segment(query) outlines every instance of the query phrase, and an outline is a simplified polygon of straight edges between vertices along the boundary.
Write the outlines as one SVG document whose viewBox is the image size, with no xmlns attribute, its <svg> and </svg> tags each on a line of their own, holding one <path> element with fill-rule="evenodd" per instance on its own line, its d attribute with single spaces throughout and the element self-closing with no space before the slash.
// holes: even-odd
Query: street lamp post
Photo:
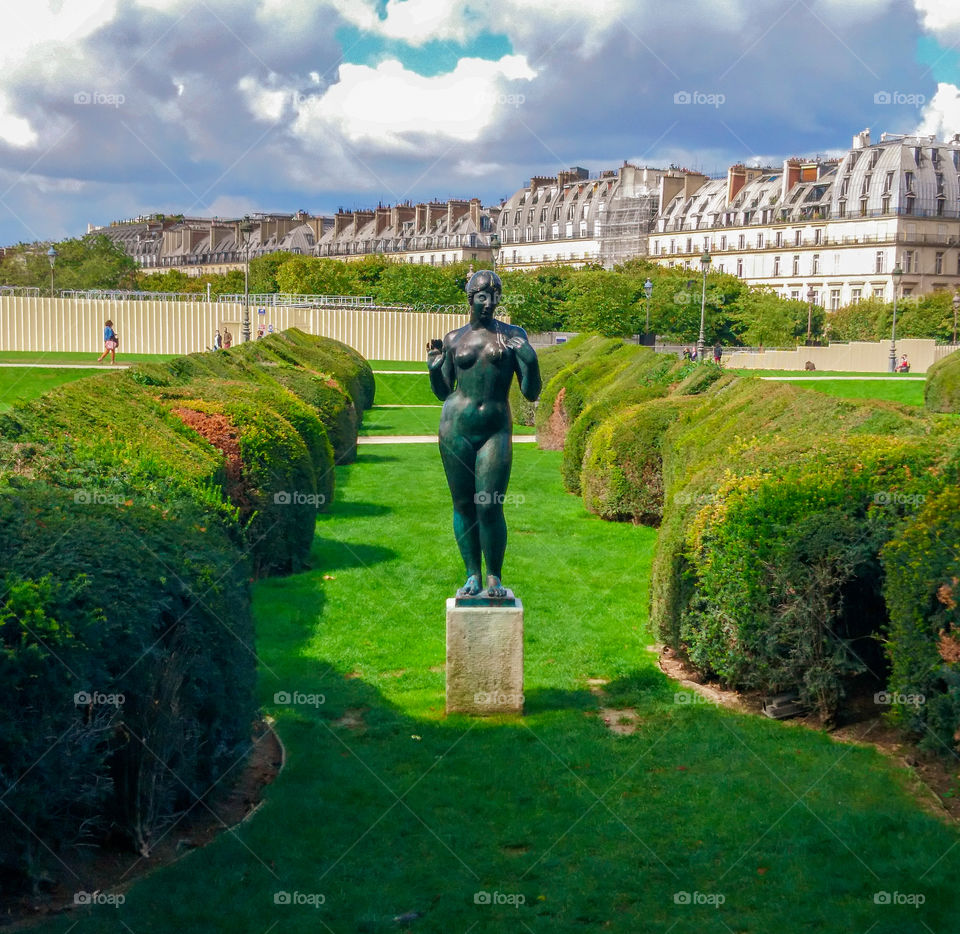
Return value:
<svg viewBox="0 0 960 934">
<path fill-rule="evenodd" d="M 55 262 L 58 254 L 55 248 L 52 245 L 47 252 L 50 268 L 50 294 L 51 300 L 54 296 L 54 272 Z"/>
<path fill-rule="evenodd" d="M 816 297 L 816 293 L 812 287 L 807 290 L 806 296 L 808 304 L 808 317 L 807 328 L 806 345 L 810 346 L 812 338 L 812 316 L 813 304 Z"/>
<path fill-rule="evenodd" d="M 953 316 L 953 331 L 952 342 L 955 346 L 957 343 L 957 327 L 958 309 L 960 309 L 960 292 L 955 292 L 952 300 Z"/>
<path fill-rule="evenodd" d="M 644 284 L 643 289 L 646 299 L 646 307 L 645 330 L 644 334 L 645 338 L 649 335 L 650 327 L 650 301 L 654 287 L 651 279 L 647 278 Z"/>
<path fill-rule="evenodd" d="M 245 216 L 239 228 L 243 237 L 244 255 L 244 299 L 242 329 L 242 341 L 248 343 L 251 339 L 251 328 L 249 302 L 249 238 L 255 226 L 248 216 Z"/>
<path fill-rule="evenodd" d="M 705 307 L 706 281 L 708 269 L 711 262 L 711 256 L 706 249 L 700 259 L 702 271 L 702 291 L 701 306 L 700 327 L 697 347 L 698 363 L 702 363 L 704 359 L 705 347 Z"/>
<path fill-rule="evenodd" d="M 492 268 L 495 272 L 501 242 L 498 234 L 492 233 L 489 240 L 491 253 L 491 260 Z"/>
<path fill-rule="evenodd" d="M 898 262 L 892 271 L 893 283 L 894 288 L 893 297 L 893 311 L 892 334 L 889 364 L 889 371 L 892 373 L 896 371 L 897 360 L 896 359 L 896 324 L 898 295 L 900 282 L 903 272 Z"/>
</svg>

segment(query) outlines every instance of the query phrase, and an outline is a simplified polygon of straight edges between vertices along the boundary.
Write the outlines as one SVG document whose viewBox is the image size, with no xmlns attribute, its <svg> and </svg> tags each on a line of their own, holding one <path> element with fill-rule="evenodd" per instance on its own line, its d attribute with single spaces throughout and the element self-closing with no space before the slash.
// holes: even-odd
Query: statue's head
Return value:
<svg viewBox="0 0 960 934">
<path fill-rule="evenodd" d="M 484 289 L 493 289 L 498 304 L 502 291 L 502 283 L 499 276 L 493 270 L 481 270 L 474 273 L 467 283 L 465 290 L 468 297 L 468 301 L 472 303 L 474 294 Z"/>
</svg>

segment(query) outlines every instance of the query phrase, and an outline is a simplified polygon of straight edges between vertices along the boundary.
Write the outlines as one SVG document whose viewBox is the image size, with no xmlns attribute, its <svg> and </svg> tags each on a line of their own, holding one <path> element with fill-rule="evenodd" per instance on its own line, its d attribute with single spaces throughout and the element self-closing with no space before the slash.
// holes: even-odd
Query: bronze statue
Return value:
<svg viewBox="0 0 960 934">
<path fill-rule="evenodd" d="M 495 319 L 494 314 L 501 297 L 502 281 L 492 270 L 476 271 L 466 285 L 471 317 L 469 323 L 428 345 L 428 365 L 432 391 L 444 402 L 439 427 L 439 449 L 454 505 L 454 532 L 466 569 L 467 581 L 457 592 L 457 597 L 474 597 L 481 593 L 481 553 L 487 569 L 486 596 L 500 599 L 508 594 L 501 581 L 507 534 L 503 508 L 512 462 L 512 418 L 508 396 L 515 373 L 523 395 L 532 402 L 538 398 L 542 386 L 537 357 L 522 328 Z"/>
</svg>

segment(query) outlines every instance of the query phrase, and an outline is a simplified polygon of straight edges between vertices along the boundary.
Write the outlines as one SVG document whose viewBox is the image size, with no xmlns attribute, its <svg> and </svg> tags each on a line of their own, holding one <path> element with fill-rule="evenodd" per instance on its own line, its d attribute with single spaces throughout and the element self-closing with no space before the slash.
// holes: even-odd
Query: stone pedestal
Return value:
<svg viewBox="0 0 960 934">
<path fill-rule="evenodd" d="M 457 600 L 451 598 L 446 601 L 446 712 L 485 716 L 500 714 L 523 714 L 523 605 L 517 598 L 512 606 L 457 605 Z"/>
</svg>

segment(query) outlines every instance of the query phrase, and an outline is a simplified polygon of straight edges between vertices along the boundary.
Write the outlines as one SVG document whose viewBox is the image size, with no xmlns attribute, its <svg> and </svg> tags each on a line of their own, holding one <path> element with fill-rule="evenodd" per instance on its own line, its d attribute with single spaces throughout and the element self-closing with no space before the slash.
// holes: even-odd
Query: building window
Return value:
<svg viewBox="0 0 960 934">
<path fill-rule="evenodd" d="M 811 270 L 812 274 L 817 275 L 820 271 L 820 254 L 812 254 L 812 265 Z"/>
<path fill-rule="evenodd" d="M 581 220 L 579 226 L 579 236 L 584 239 L 587 235 L 587 223 L 585 220 Z"/>
<path fill-rule="evenodd" d="M 814 231 L 814 245 L 820 245 L 823 241 L 823 228 L 816 228 Z"/>
<path fill-rule="evenodd" d="M 573 221 L 569 220 L 565 222 L 565 235 L 568 239 L 573 236 Z"/>
<path fill-rule="evenodd" d="M 692 252 L 692 238 L 687 237 L 686 242 L 686 247 L 685 252 L 689 253 Z"/>
<path fill-rule="evenodd" d="M 546 240 L 546 228 L 544 224 L 540 224 L 539 229 L 539 240 Z"/>
<path fill-rule="evenodd" d="M 727 239 L 726 235 L 721 235 L 719 244 L 719 248 L 722 252 L 727 249 Z"/>
<path fill-rule="evenodd" d="M 884 251 L 876 251 L 875 258 L 875 273 L 879 274 L 884 272 Z"/>
<path fill-rule="evenodd" d="M 862 288 L 851 288 L 851 304 L 855 305 L 860 303 L 862 294 Z"/>
<path fill-rule="evenodd" d="M 839 309 L 840 305 L 840 289 L 831 289 L 830 294 L 830 310 L 835 311 Z"/>
<path fill-rule="evenodd" d="M 843 200 L 839 200 L 838 205 L 837 216 L 840 218 L 844 218 L 846 215 L 846 202 Z"/>
<path fill-rule="evenodd" d="M 742 251 L 745 247 L 745 235 L 741 233 L 738 237 L 738 249 Z"/>
<path fill-rule="evenodd" d="M 742 278 L 743 274 L 743 259 L 738 257 L 737 261 L 736 274 L 738 278 Z"/>
<path fill-rule="evenodd" d="M 895 173 L 891 171 L 886 173 L 884 185 L 884 192 L 888 192 L 892 190 L 892 186 L 894 174 Z"/>
<path fill-rule="evenodd" d="M 903 271 L 910 274 L 913 270 L 914 256 L 914 250 L 906 250 L 903 255 Z"/>
<path fill-rule="evenodd" d="M 527 242 L 532 241 L 533 237 L 532 232 L 532 227 L 528 225 L 525 229 L 525 238 Z"/>
<path fill-rule="evenodd" d="M 762 249 L 764 246 L 764 236 L 762 232 L 758 232 L 757 237 L 757 249 Z"/>
<path fill-rule="evenodd" d="M 676 241 L 671 238 L 669 246 L 669 253 L 672 254 L 676 253 Z"/>
<path fill-rule="evenodd" d="M 800 260 L 800 256 L 794 254 L 792 268 L 793 266 L 793 276 L 799 276 Z"/>
<path fill-rule="evenodd" d="M 885 195 L 882 200 L 882 213 L 886 214 L 890 213 L 890 208 L 891 200 L 889 195 Z"/>
<path fill-rule="evenodd" d="M 796 229 L 794 232 L 794 245 L 799 246 L 802 242 L 802 230 Z"/>
<path fill-rule="evenodd" d="M 781 256 L 775 256 L 773 263 L 773 276 L 777 278 L 780 274 L 780 268 Z"/>
<path fill-rule="evenodd" d="M 800 297 L 800 293 L 798 289 L 792 289 L 790 292 L 790 296 L 791 300 L 798 301 Z"/>
<path fill-rule="evenodd" d="M 884 287 L 880 286 L 873 289 L 873 293 L 874 297 L 883 300 L 885 291 Z"/>
<path fill-rule="evenodd" d="M 868 203 L 866 198 L 862 198 L 860 202 L 860 216 L 862 217 L 867 215 L 867 205 Z"/>
<path fill-rule="evenodd" d="M 944 251 L 938 251 L 935 253 L 934 274 L 937 275 L 943 275 L 943 267 Z"/>
<path fill-rule="evenodd" d="M 777 231 L 775 234 L 775 247 L 779 248 L 783 246 L 783 235 L 782 231 Z"/>
<path fill-rule="evenodd" d="M 540 214 L 540 222 L 542 223 L 546 221 L 546 208 L 542 208 Z"/>
</svg>

